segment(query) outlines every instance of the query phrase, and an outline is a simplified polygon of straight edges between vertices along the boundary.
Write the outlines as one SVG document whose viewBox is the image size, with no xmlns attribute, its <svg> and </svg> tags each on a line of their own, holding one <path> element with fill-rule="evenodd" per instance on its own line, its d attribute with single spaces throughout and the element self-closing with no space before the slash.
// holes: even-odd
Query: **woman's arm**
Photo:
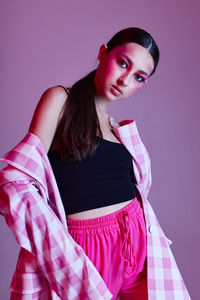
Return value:
<svg viewBox="0 0 200 300">
<path fill-rule="evenodd" d="M 89 299 L 94 300 L 107 299 L 111 299 L 111 295 L 102 279 L 95 268 L 84 253 L 82 248 L 76 244 L 68 232 L 67 227 L 63 225 L 54 212 L 47 204 L 45 199 L 41 196 L 35 183 L 25 175 L 19 173 L 20 177 L 24 175 L 24 180 L 13 181 L 3 184 L 0 189 L 0 212 L 5 218 L 8 225 L 12 231 L 19 245 L 34 255 L 36 259 L 37 265 L 49 282 L 53 290 L 60 296 L 59 299 L 67 300 L 68 299 Z M 41 282 L 37 281 L 33 284 L 31 281 L 31 272 L 29 277 L 29 281 L 27 277 L 23 277 L 23 270 L 18 288 L 24 292 L 24 289 L 28 290 L 33 288 L 40 288 Z M 13 168 L 9 167 L 14 173 L 19 172 Z M 34 285 L 26 286 L 26 282 L 30 282 Z M 5 169 L 1 174 L 6 175 Z M 36 270 L 33 269 L 32 276 Z"/>
<path fill-rule="evenodd" d="M 64 105 L 67 98 L 67 94 L 63 87 L 57 86 L 48 89 L 43 93 L 38 103 L 36 108 L 28 131 L 38 136 L 42 142 L 47 153 L 48 152 L 54 136 L 56 130 L 63 113 Z"/>
</svg>

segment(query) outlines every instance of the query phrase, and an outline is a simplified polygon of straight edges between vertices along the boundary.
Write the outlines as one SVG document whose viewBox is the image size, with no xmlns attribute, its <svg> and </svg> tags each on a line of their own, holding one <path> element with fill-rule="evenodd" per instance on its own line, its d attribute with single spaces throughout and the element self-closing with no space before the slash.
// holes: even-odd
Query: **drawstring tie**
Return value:
<svg viewBox="0 0 200 300">
<path fill-rule="evenodd" d="M 126 271 L 126 273 L 130 275 L 132 272 L 133 274 L 136 268 L 136 262 L 134 250 L 133 241 L 133 234 L 130 229 L 130 215 L 128 211 L 124 211 L 120 214 L 119 219 L 120 226 L 122 227 L 122 237 L 123 239 L 121 251 L 121 257 L 125 262 L 129 263 L 130 268 L 125 268 L 129 270 Z"/>
</svg>

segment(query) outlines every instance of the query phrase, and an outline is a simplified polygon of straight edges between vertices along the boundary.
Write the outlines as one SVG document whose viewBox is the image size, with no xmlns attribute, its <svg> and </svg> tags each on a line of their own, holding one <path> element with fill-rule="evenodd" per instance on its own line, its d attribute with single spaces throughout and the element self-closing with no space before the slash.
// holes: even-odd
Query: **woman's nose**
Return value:
<svg viewBox="0 0 200 300">
<path fill-rule="evenodd" d="M 119 77 L 118 80 L 118 84 L 122 86 L 127 87 L 128 86 L 129 78 L 130 80 L 129 76 L 130 77 L 128 74 L 124 74 L 124 75 Z"/>
</svg>

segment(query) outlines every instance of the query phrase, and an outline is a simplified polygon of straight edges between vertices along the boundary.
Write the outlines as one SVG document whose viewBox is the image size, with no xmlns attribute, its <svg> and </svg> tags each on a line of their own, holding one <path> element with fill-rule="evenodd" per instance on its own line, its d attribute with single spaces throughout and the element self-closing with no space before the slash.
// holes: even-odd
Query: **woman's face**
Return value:
<svg viewBox="0 0 200 300">
<path fill-rule="evenodd" d="M 111 100 L 125 98 L 136 92 L 144 83 L 153 70 L 154 66 L 153 58 L 152 57 L 148 50 L 138 44 L 134 43 L 128 43 L 123 45 L 115 47 L 108 53 L 106 45 L 102 45 L 99 51 L 99 65 L 96 72 L 94 81 L 96 90 L 98 95 L 104 98 Z"/>
</svg>

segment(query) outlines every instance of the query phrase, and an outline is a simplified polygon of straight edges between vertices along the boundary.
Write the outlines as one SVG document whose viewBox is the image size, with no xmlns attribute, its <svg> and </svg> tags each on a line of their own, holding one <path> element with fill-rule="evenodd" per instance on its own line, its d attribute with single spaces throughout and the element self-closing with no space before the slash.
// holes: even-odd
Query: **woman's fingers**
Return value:
<svg viewBox="0 0 200 300">
<path fill-rule="evenodd" d="M 113 117 L 109 117 L 109 122 L 112 128 L 116 128 L 120 126 L 119 123 L 116 122 Z"/>
</svg>

